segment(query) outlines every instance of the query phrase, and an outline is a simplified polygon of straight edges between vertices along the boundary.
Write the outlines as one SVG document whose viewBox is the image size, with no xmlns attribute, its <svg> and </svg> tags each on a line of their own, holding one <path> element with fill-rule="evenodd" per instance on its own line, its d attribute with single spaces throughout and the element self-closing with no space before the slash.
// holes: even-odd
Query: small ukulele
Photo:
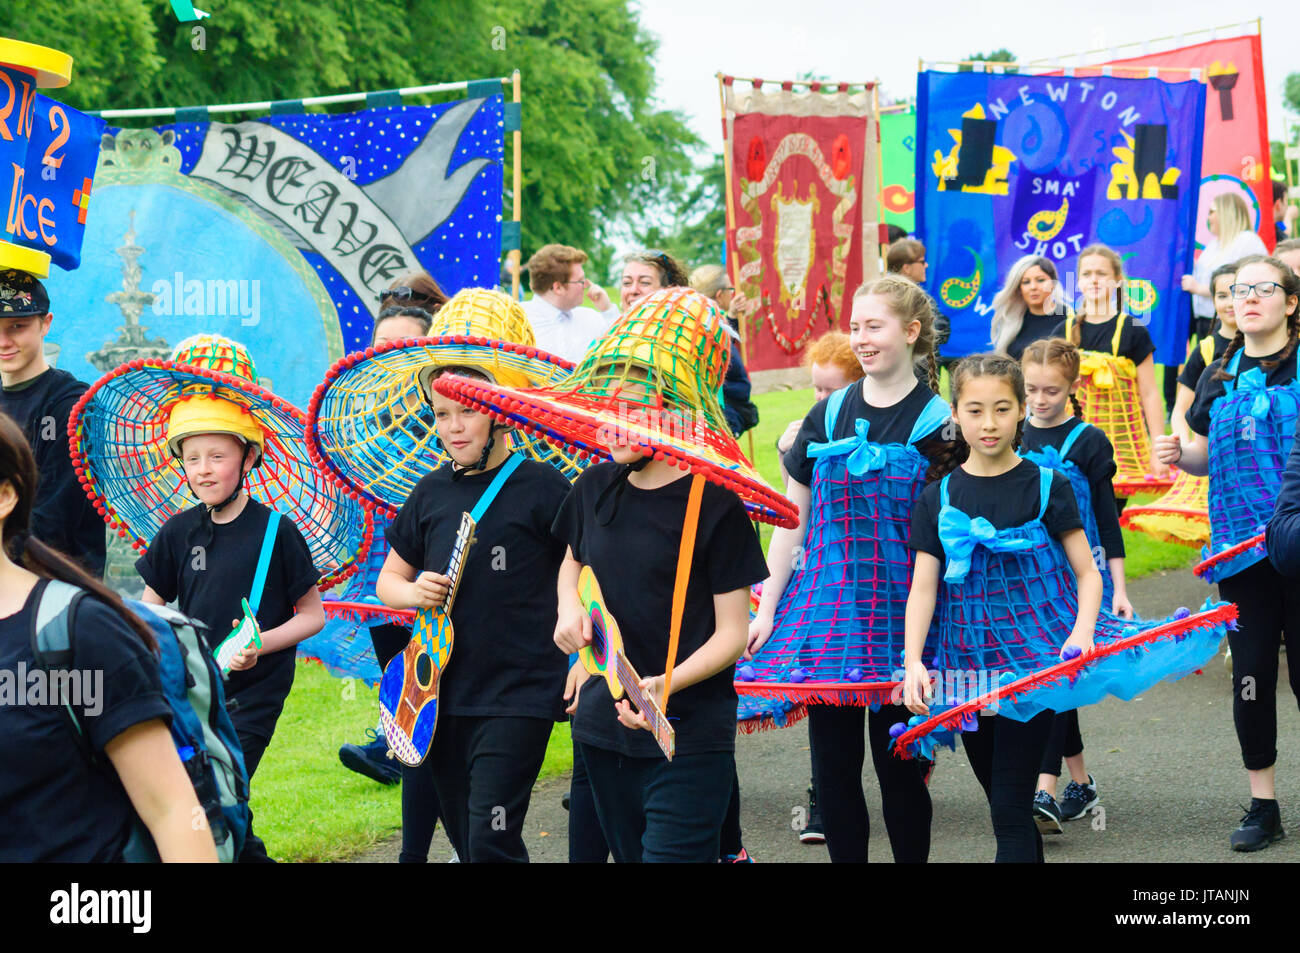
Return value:
<svg viewBox="0 0 1300 953">
<path fill-rule="evenodd" d="M 605 610 L 601 590 L 590 567 L 584 566 L 581 571 L 578 586 L 580 600 L 590 616 L 592 625 L 592 638 L 590 646 L 582 648 L 579 653 L 580 660 L 589 674 L 604 676 L 613 699 L 618 700 L 626 693 L 633 705 L 648 721 L 656 741 L 668 760 L 672 761 L 675 751 L 675 732 L 657 702 L 641 688 L 639 676 L 624 653 L 621 635 L 616 621 Z"/>
<path fill-rule="evenodd" d="M 475 539 L 476 522 L 468 512 L 463 514 L 446 574 L 451 582 L 443 604 L 435 608 L 417 610 L 412 637 L 401 654 L 393 658 L 385 668 L 379 688 L 380 718 L 388 743 L 398 761 L 409 766 L 418 766 L 428 754 L 437 725 L 439 681 L 452 653 L 454 632 L 450 615 L 468 553 Z"/>
</svg>

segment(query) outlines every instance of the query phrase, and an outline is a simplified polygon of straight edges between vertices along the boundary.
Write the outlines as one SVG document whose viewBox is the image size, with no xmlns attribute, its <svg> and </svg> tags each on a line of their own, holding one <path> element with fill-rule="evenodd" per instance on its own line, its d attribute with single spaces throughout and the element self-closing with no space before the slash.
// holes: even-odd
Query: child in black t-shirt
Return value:
<svg viewBox="0 0 1300 953">
<path fill-rule="evenodd" d="M 459 858 L 465 862 L 528 861 L 522 834 L 531 792 L 541 767 L 554 723 L 564 718 L 562 695 L 567 662 L 551 641 L 556 617 L 555 579 L 563 557 L 563 544 L 551 534 L 551 525 L 570 485 L 553 466 L 513 455 L 500 428 L 488 417 L 434 392 L 429 394 L 437 436 L 451 459 L 421 479 L 386 533 L 391 549 L 376 584 L 377 596 L 392 608 L 432 608 L 445 604 L 450 584 L 457 583 L 451 614 L 454 631 L 453 648 L 438 686 L 438 723 L 428 755 L 444 824 Z M 463 514 L 472 511 L 505 468 L 513 467 L 479 519 L 459 580 L 445 574 Z M 487 375 L 471 367 L 434 368 L 432 380 L 450 371 L 462 377 L 489 380 Z"/>
<path fill-rule="evenodd" d="M 213 651 L 242 622 L 242 599 L 260 603 L 255 613 L 261 643 L 241 649 L 230 662 L 226 704 L 238 735 L 250 780 L 270 740 L 294 678 L 295 645 L 320 631 L 325 622 L 321 596 L 316 586 L 319 576 L 301 532 L 289 519 L 278 519 L 273 540 L 265 539 L 273 512 L 250 497 L 244 488 L 246 476 L 261 460 L 265 438 L 256 418 L 239 405 L 205 396 L 179 402 L 171 412 L 167 434 L 168 449 L 180 460 L 187 482 L 201 503 L 168 519 L 135 566 L 146 584 L 143 602 L 162 605 L 175 600 L 181 612 L 206 624 Z M 260 839 L 253 834 L 251 824 L 240 862 L 270 860 Z M 254 591 L 263 546 L 271 546 L 262 592 Z"/>
<path fill-rule="evenodd" d="M 163 693 L 152 634 L 116 595 L 29 532 L 39 470 L 21 431 L 12 419 L 0 412 L 0 659 L 0 672 L 26 672 L 19 698 L 8 692 L 0 710 L 0 862 L 120 862 L 135 815 L 144 821 L 163 861 L 216 861 L 215 846 L 206 827 L 193 825 L 203 812 L 168 729 L 172 712 Z M 92 765 L 72 736 L 72 728 L 58 698 L 36 693 L 39 664 L 32 648 L 33 613 L 50 579 L 63 581 L 87 591 L 71 619 L 75 659 L 69 673 L 70 708 L 84 731 L 89 748 L 109 769 Z"/>
</svg>

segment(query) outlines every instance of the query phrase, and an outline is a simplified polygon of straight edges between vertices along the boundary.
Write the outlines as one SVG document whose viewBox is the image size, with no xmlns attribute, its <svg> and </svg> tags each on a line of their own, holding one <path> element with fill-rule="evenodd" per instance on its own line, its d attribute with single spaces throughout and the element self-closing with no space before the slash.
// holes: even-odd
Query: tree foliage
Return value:
<svg viewBox="0 0 1300 953">
<path fill-rule="evenodd" d="M 73 84 L 52 94 L 81 109 L 177 106 L 284 99 L 508 76 L 518 68 L 523 78 L 523 255 L 552 240 L 574 245 L 603 257 L 597 246 L 621 225 L 624 232 L 651 208 L 679 206 L 690 195 L 696 139 L 681 116 L 655 105 L 654 38 L 640 25 L 635 7 L 626 0 L 285 0 L 211 0 L 212 16 L 197 23 L 177 23 L 167 0 L 0 0 L 3 35 L 67 51 L 75 60 Z M 406 100 L 410 103 L 440 101 L 453 96 Z"/>
</svg>

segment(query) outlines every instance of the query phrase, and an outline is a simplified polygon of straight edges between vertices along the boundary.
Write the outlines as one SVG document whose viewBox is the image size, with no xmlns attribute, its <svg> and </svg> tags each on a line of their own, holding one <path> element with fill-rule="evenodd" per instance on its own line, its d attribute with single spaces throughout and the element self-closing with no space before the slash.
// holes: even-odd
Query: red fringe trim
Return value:
<svg viewBox="0 0 1300 953">
<path fill-rule="evenodd" d="M 394 609 L 377 603 L 362 603 L 338 600 L 331 600 L 323 602 L 326 618 L 340 618 L 355 622 L 362 622 L 384 620 L 397 623 L 413 623 L 416 617 L 416 611 L 409 609 Z"/>
<path fill-rule="evenodd" d="M 903 733 L 895 742 L 895 752 L 900 758 L 909 759 L 913 756 L 908 746 L 940 727 L 955 730 L 965 718 L 978 712 L 996 701 L 1007 700 L 1014 701 L 1017 696 L 1076 675 L 1085 667 L 1106 657 L 1196 628 L 1203 628 L 1227 623 L 1238 618 L 1237 605 L 1229 604 L 1166 623 L 1149 630 L 1095 649 L 1092 653 L 1053 665 L 1037 673 L 1032 673 L 927 720 Z"/>
<path fill-rule="evenodd" d="M 1218 553 L 1214 554 L 1193 567 L 1194 575 L 1200 576 L 1217 564 L 1235 556 L 1265 542 L 1267 534 L 1261 533 Z"/>
<path fill-rule="evenodd" d="M 786 712 L 784 725 L 778 725 L 773 716 L 767 716 L 742 720 L 737 722 L 737 734 L 748 734 L 788 727 L 804 719 L 808 713 L 806 705 L 798 705 Z"/>
<path fill-rule="evenodd" d="M 887 704 L 898 703 L 892 696 L 897 689 L 901 701 L 902 682 L 889 682 L 859 683 L 847 682 L 797 683 L 735 682 L 735 688 L 738 694 L 789 701 L 799 705 L 818 704 L 866 706 L 873 704 Z"/>
<path fill-rule="evenodd" d="M 1167 490 L 1173 486 L 1173 480 L 1149 480 L 1140 477 L 1131 479 L 1117 479 L 1113 481 L 1113 488 L 1117 495 L 1127 497 L 1148 492 L 1157 492 Z"/>
</svg>

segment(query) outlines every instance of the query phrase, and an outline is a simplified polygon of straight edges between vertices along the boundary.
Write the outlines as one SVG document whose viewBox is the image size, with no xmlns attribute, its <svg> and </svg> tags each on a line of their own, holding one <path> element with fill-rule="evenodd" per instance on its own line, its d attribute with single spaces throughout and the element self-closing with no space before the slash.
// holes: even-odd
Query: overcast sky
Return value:
<svg viewBox="0 0 1300 953">
<path fill-rule="evenodd" d="M 1271 0 L 1242 5 L 1204 0 L 1181 0 L 1177 5 L 1160 3 L 1157 10 L 1136 0 L 1002 0 L 866 3 L 836 0 L 642 0 L 642 22 L 660 40 L 657 71 L 661 104 L 688 114 L 692 126 L 712 151 L 722 151 L 716 73 L 776 80 L 793 79 L 807 70 L 840 81 L 880 80 L 884 94 L 899 98 L 914 96 L 918 60 L 958 60 L 970 54 L 1006 47 L 1023 62 L 1217 27 L 1261 16 L 1265 80 L 1268 92 L 1270 138 L 1282 139 L 1281 92 L 1286 73 L 1300 70 L 1300 3 Z M 1209 34 L 1199 34 L 1187 42 L 1204 42 Z M 1122 54 L 1139 55 L 1140 48 Z"/>
</svg>

